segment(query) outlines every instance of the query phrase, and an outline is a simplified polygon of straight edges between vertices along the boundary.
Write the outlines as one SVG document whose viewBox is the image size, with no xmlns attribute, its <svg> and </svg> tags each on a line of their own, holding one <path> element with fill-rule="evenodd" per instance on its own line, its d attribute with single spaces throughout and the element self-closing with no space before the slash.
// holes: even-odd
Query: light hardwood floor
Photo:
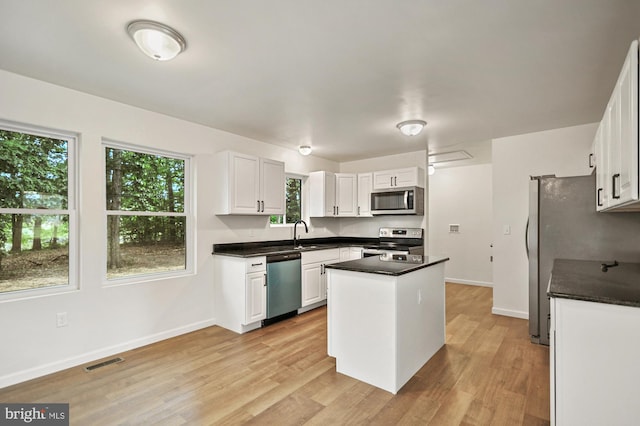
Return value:
<svg viewBox="0 0 640 426">
<path fill-rule="evenodd" d="M 0 402 L 69 402 L 71 425 L 160 424 L 172 425 L 247 424 L 274 425 L 329 425 L 352 424 L 381 425 L 520 425 L 549 425 L 549 365 L 548 348 L 529 343 L 527 320 L 491 315 L 492 293 L 491 288 L 446 284 L 446 344 L 395 396 L 389 393 L 335 372 L 335 360 L 326 355 L 326 310 L 321 308 L 242 336 L 215 326 L 120 354 L 126 361 L 86 373 L 81 366 L 0 390 Z"/>
</svg>

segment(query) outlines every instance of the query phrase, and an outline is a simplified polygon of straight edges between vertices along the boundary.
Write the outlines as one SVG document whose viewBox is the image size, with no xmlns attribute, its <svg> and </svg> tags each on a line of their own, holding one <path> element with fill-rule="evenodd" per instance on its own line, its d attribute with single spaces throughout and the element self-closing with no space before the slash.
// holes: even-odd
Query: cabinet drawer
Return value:
<svg viewBox="0 0 640 426">
<path fill-rule="evenodd" d="M 265 255 L 260 257 L 251 257 L 246 260 L 246 273 L 261 272 L 266 271 L 266 259 Z"/>
<path fill-rule="evenodd" d="M 321 263 L 328 263 L 340 260 L 340 248 L 335 248 L 333 249 L 321 250 L 305 252 L 302 253 L 302 264 Z"/>
</svg>

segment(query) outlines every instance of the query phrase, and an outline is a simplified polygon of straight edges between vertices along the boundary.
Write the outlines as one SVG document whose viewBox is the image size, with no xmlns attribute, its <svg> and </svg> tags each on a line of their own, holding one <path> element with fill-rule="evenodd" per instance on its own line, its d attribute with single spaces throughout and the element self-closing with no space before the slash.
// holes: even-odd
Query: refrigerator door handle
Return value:
<svg viewBox="0 0 640 426">
<path fill-rule="evenodd" d="M 526 226 L 525 231 L 525 249 L 527 257 L 528 260 L 529 258 L 529 218 L 527 218 Z"/>
</svg>

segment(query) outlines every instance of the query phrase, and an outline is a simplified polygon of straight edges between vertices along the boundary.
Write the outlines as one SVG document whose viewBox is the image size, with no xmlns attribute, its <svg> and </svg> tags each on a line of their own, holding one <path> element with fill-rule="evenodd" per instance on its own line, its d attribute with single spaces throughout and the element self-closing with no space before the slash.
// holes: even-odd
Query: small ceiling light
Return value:
<svg viewBox="0 0 640 426">
<path fill-rule="evenodd" d="M 155 60 L 162 61 L 166 61 L 172 59 L 186 49 L 186 42 L 183 36 L 172 28 L 157 22 L 146 20 L 137 20 L 130 23 L 127 27 L 127 31 L 138 46 L 145 54 Z"/>
<path fill-rule="evenodd" d="M 435 167 L 433 165 L 429 164 L 428 167 L 428 175 L 434 175 L 435 173 Z"/>
<path fill-rule="evenodd" d="M 301 145 L 303 146 L 299 146 L 298 150 L 301 155 L 306 156 L 310 155 L 312 151 L 312 147 L 308 145 Z"/>
<path fill-rule="evenodd" d="M 396 127 L 406 136 L 415 136 L 419 134 L 427 124 L 424 120 L 408 120 L 398 123 Z"/>
</svg>

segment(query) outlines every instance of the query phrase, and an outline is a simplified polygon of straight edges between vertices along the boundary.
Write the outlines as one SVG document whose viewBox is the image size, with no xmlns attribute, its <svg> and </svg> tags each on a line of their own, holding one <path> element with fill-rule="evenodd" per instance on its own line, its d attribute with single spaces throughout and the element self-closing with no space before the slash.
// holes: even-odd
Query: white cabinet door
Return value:
<svg viewBox="0 0 640 426">
<path fill-rule="evenodd" d="M 266 299 L 265 272 L 255 272 L 246 275 L 245 290 L 245 320 L 243 324 L 246 325 L 266 318 Z"/>
<path fill-rule="evenodd" d="M 322 274 L 323 268 L 320 263 L 302 265 L 302 295 L 301 306 L 304 307 L 320 301 L 324 299 L 326 291 L 326 283 L 323 285 L 322 279 L 324 275 Z"/>
<path fill-rule="evenodd" d="M 410 167 L 407 168 L 383 171 L 373 173 L 373 188 L 376 189 L 398 188 L 415 186 L 424 187 L 425 181 L 424 169 L 417 167 Z"/>
<path fill-rule="evenodd" d="M 363 251 L 362 247 L 350 247 L 349 259 L 351 260 L 360 259 L 362 258 L 362 251 Z"/>
<path fill-rule="evenodd" d="M 339 259 L 341 262 L 350 260 L 350 248 L 348 247 L 341 247 L 339 250 L 340 255 Z"/>
<path fill-rule="evenodd" d="M 395 171 L 391 170 L 389 171 L 382 171 L 373 173 L 373 189 L 385 189 L 394 187 L 394 183 Z"/>
<path fill-rule="evenodd" d="M 600 191 L 600 198 L 596 200 L 598 210 L 620 207 L 627 208 L 630 202 L 637 202 L 640 198 L 638 177 L 639 173 L 638 146 L 638 42 L 634 41 L 630 48 L 608 104 L 596 138 L 596 142 L 600 141 L 601 147 L 596 151 L 597 166 L 597 191 Z M 633 207 L 638 210 L 637 206 Z"/>
<path fill-rule="evenodd" d="M 336 176 L 333 172 L 320 171 L 309 173 L 308 183 L 309 191 L 309 213 L 310 217 L 333 217 L 337 215 L 336 194 Z"/>
<path fill-rule="evenodd" d="M 373 186 L 373 173 L 363 173 L 357 175 L 358 179 L 357 187 L 358 197 L 358 213 L 357 211 L 358 216 L 371 216 L 371 194 Z"/>
<path fill-rule="evenodd" d="M 229 198 L 230 214 L 258 214 L 259 207 L 258 203 L 259 199 L 260 185 L 259 175 L 260 165 L 259 157 L 237 153 L 229 153 L 228 162 L 229 160 Z"/>
<path fill-rule="evenodd" d="M 605 142 L 605 137 L 608 130 L 608 122 L 607 120 L 608 114 L 605 114 L 605 116 L 598 127 L 594 141 L 595 147 L 596 179 L 596 191 L 595 195 L 596 199 L 596 208 L 599 212 L 609 206 L 609 187 L 607 183 L 607 179 L 609 175 L 609 157 Z"/>
<path fill-rule="evenodd" d="M 215 170 L 215 182 L 218 186 L 214 192 L 214 197 L 216 201 L 216 214 L 259 215 L 267 215 L 284 214 L 285 204 L 284 194 L 285 190 L 284 162 L 260 158 L 255 156 L 228 151 L 217 154 Z"/>
<path fill-rule="evenodd" d="M 421 187 L 425 185 L 418 181 L 419 174 L 417 166 L 412 168 L 400 169 L 396 171 L 396 177 L 394 180 L 395 186 L 400 187 L 419 186 Z"/>
<path fill-rule="evenodd" d="M 634 307 L 557 298 L 551 298 L 551 328 L 553 340 L 550 347 L 551 397 L 551 424 L 564 425 L 624 425 L 637 424 L 640 413 L 640 408 L 637 403 L 637 387 L 640 380 L 640 335 L 637 331 L 640 325 L 640 308 Z"/>
<path fill-rule="evenodd" d="M 636 41 L 632 46 L 627 56 L 617 84 L 619 112 L 618 133 L 620 141 L 620 159 L 619 168 L 616 172 L 619 176 L 616 188 L 620 197 L 617 202 L 622 203 L 638 199 L 638 46 Z"/>
<path fill-rule="evenodd" d="M 283 162 L 260 158 L 260 193 L 261 213 L 267 215 L 280 215 L 284 214 L 285 206 L 285 168 Z"/>
<path fill-rule="evenodd" d="M 357 174 L 351 174 L 339 173 L 335 175 L 336 187 L 335 199 L 336 201 L 336 211 L 338 216 L 357 216 Z"/>
</svg>

